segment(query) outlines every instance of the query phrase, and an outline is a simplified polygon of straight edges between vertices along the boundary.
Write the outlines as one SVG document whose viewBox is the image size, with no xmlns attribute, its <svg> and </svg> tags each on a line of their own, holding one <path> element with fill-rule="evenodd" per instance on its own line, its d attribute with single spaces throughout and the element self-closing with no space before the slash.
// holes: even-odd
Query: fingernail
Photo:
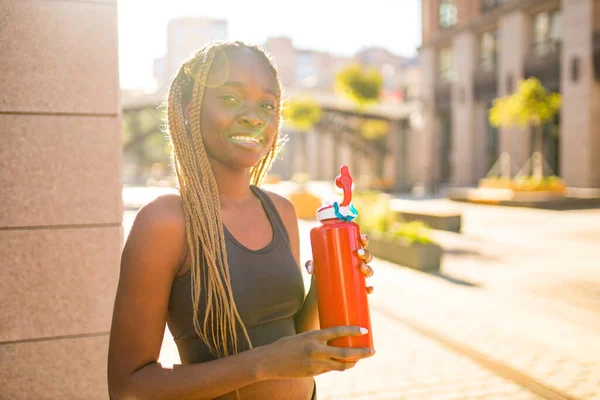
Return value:
<svg viewBox="0 0 600 400">
<path fill-rule="evenodd" d="M 368 333 L 369 332 L 368 329 L 367 329 L 363 327 L 361 327 L 360 330 L 361 334 L 363 334 L 363 335 Z"/>
<path fill-rule="evenodd" d="M 365 250 L 363 249 L 359 249 L 357 252 L 357 254 L 361 256 L 365 255 Z"/>
<path fill-rule="evenodd" d="M 307 266 L 307 270 L 309 274 L 312 274 L 313 268 L 312 264 L 308 264 Z"/>
<path fill-rule="evenodd" d="M 371 355 L 373 355 L 377 352 L 376 351 L 375 349 L 371 349 L 371 353 L 370 351 Z"/>
</svg>

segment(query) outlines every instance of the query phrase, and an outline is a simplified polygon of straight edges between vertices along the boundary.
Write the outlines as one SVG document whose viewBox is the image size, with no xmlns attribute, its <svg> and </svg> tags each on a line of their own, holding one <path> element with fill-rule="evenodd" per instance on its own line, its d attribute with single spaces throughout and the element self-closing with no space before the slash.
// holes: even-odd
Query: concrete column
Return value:
<svg viewBox="0 0 600 400">
<path fill-rule="evenodd" d="M 474 119 L 473 124 L 474 134 L 473 171 L 475 180 L 477 181 L 485 176 L 488 172 L 488 161 L 494 162 L 496 160 L 488 160 L 487 149 L 487 109 L 487 101 L 477 101 L 474 105 Z"/>
<path fill-rule="evenodd" d="M 498 86 L 500 96 L 510 95 L 515 91 L 519 80 L 524 78 L 524 63 L 525 57 L 529 52 L 530 45 L 529 30 L 529 17 L 521 11 L 517 11 L 499 18 L 499 33 Z M 513 128 L 501 128 L 500 133 L 500 152 L 510 152 L 514 164 L 522 167 L 530 155 L 530 135 L 528 130 Z M 513 175 L 518 171 L 512 171 Z"/>
<path fill-rule="evenodd" d="M 0 257 L 2 264 L 0 283 L 0 377 L 2 397 L 9 399 L 78 399 L 108 399 L 106 370 L 108 338 L 122 246 L 121 137 L 117 52 L 117 1 L 3 1 L 0 10 L 0 132 L 0 157 L 3 166 L 0 170 Z"/>
<path fill-rule="evenodd" d="M 436 70 L 436 58 L 435 49 L 427 47 L 419 50 L 419 63 L 422 73 L 422 83 L 420 96 L 423 104 L 422 115 L 423 125 L 420 130 L 412 129 L 410 135 L 410 157 L 409 166 L 411 173 L 411 181 L 415 183 L 426 183 L 430 188 L 432 184 L 436 182 L 439 176 L 439 165 L 434 146 L 438 131 L 436 119 L 435 94 Z"/>
<path fill-rule="evenodd" d="M 474 164 L 475 153 L 474 140 L 474 111 L 473 78 L 475 58 L 475 34 L 470 31 L 465 31 L 456 35 L 453 41 L 454 67 L 456 74 L 456 79 L 453 83 L 451 96 L 452 142 L 451 157 L 453 168 L 451 180 L 453 185 L 471 185 L 475 183 Z"/>
<path fill-rule="evenodd" d="M 350 145 L 345 141 L 340 141 L 337 146 L 338 158 L 338 163 L 340 164 L 335 167 L 335 177 L 339 173 L 339 169 L 341 165 L 345 165 L 349 167 L 352 173 L 356 174 L 355 170 L 357 169 L 353 168 L 354 162 L 354 158 L 353 160 L 354 153 Z"/>
<path fill-rule="evenodd" d="M 398 144 L 400 137 L 399 127 L 400 125 L 399 121 L 390 121 L 390 129 L 386 136 L 386 148 L 388 152 L 384 158 L 383 163 L 383 180 L 393 185 L 394 189 L 399 187 L 398 177 L 401 173 L 398 168 L 398 164 L 400 163 L 402 156 L 400 153 Z"/>
<path fill-rule="evenodd" d="M 336 150 L 334 142 L 334 138 L 332 134 L 323 133 L 319 136 L 321 136 L 321 153 L 320 169 L 321 171 L 319 177 L 320 180 L 331 180 L 337 175 L 336 171 L 335 158 L 336 160 L 335 153 Z"/>
<path fill-rule="evenodd" d="M 317 175 L 322 161 L 320 159 L 317 148 L 318 146 L 317 139 L 318 141 L 317 133 L 313 130 L 303 133 L 306 137 L 306 143 L 307 155 L 306 153 L 307 164 L 306 169 L 312 179 L 318 179 Z"/>
<path fill-rule="evenodd" d="M 561 127 L 560 153 L 562 174 L 568 185 L 574 187 L 600 187 L 600 83 L 594 79 L 592 36 L 593 28 L 594 0 L 562 0 L 563 16 L 563 37 L 561 75 L 561 90 L 563 98 L 563 103 L 561 111 Z M 578 79 L 573 79 L 572 74 L 575 62 L 579 64 Z"/>
</svg>

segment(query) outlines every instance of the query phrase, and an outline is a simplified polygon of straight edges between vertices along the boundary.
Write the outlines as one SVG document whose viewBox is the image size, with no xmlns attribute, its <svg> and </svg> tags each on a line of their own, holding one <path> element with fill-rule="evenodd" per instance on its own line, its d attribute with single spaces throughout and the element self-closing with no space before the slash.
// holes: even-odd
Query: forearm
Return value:
<svg viewBox="0 0 600 400">
<path fill-rule="evenodd" d="M 318 308 L 316 292 L 315 278 L 313 274 L 311 281 L 311 286 L 301 309 L 295 316 L 295 322 L 296 332 L 299 333 L 319 329 L 319 323 Z"/>
<path fill-rule="evenodd" d="M 272 378 L 266 375 L 265 362 L 266 358 L 261 348 L 256 348 L 239 354 L 211 361 L 194 364 L 174 365 L 172 369 L 163 367 L 158 363 L 149 364 L 141 368 L 132 374 L 121 393 L 111 395 L 111 399 L 212 399 L 234 391 L 250 384 Z"/>
</svg>

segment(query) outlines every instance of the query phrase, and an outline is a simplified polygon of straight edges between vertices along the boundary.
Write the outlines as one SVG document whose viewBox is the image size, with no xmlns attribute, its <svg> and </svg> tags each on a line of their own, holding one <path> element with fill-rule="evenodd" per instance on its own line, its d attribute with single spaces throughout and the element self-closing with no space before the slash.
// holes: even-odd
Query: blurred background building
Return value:
<svg viewBox="0 0 600 400">
<path fill-rule="evenodd" d="M 163 90 L 168 87 L 171 79 L 177 71 L 182 62 L 188 58 L 196 51 L 205 44 L 213 40 L 227 40 L 228 36 L 227 21 L 198 17 L 189 17 L 170 20 L 167 27 L 167 53 L 154 61 L 154 74 L 159 90 Z"/>
<path fill-rule="evenodd" d="M 543 147 L 550 167 L 572 187 L 600 187 L 600 0 L 422 0 L 422 28 L 423 42 L 419 54 L 422 77 L 422 99 L 424 107 L 424 127 L 420 149 L 422 155 L 418 169 L 419 178 L 433 187 L 441 185 L 472 185 L 485 176 L 501 152 L 509 152 L 516 164 L 523 165 L 531 151 L 532 141 L 530 134 L 514 129 L 494 129 L 489 125 L 487 113 L 494 98 L 513 93 L 520 78 L 537 77 L 547 89 L 561 93 L 563 101 L 560 115 L 543 129 Z"/>
<path fill-rule="evenodd" d="M 368 116 L 389 122 L 390 132 L 377 142 L 362 142 L 340 125 L 326 132 L 322 125 L 309 132 L 301 133 L 292 130 L 284 124 L 283 133 L 288 139 L 284 152 L 274 164 L 270 175 L 286 180 L 302 173 L 315 180 L 331 180 L 338 172 L 340 163 L 346 163 L 359 169 L 378 185 L 398 190 L 409 190 L 416 178 L 410 173 L 414 155 L 410 150 L 411 135 L 418 135 L 409 122 L 409 117 L 420 110 L 419 98 L 420 70 L 417 59 L 398 56 L 382 48 L 363 48 L 354 55 L 346 57 L 327 52 L 297 48 L 291 39 L 286 37 L 269 37 L 262 46 L 275 60 L 284 89 L 285 99 L 308 97 L 315 99 L 329 118 L 330 129 L 333 116 L 348 120 L 357 116 L 356 105 L 342 99 L 335 91 L 335 79 L 340 70 L 355 62 L 377 69 L 384 79 L 382 95 L 378 104 L 368 109 Z M 160 128 L 163 109 L 155 110 L 164 98 L 169 84 L 179 65 L 195 51 L 211 40 L 227 40 L 227 21 L 205 18 L 183 18 L 169 21 L 167 31 L 167 52 L 154 62 L 155 91 L 148 93 L 133 91 L 122 91 L 124 118 L 124 166 L 125 184 L 173 184 L 172 173 L 169 168 L 168 149 Z M 301 152 L 301 148 L 306 148 L 306 157 Z"/>
</svg>

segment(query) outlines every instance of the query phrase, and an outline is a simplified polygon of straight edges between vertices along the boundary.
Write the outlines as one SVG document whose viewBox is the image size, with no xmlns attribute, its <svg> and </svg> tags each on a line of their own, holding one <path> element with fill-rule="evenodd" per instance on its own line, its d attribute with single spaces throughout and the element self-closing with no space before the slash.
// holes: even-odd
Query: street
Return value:
<svg viewBox="0 0 600 400">
<path fill-rule="evenodd" d="M 375 258 L 371 264 L 376 273 L 368 282 L 376 288 L 370 299 L 376 355 L 344 373 L 329 373 L 317 377 L 319 399 L 600 399 L 600 249 L 600 210 L 555 211 L 459 204 L 441 200 L 422 200 L 430 207 L 450 207 L 462 211 L 463 229 L 461 234 L 438 231 L 432 233 L 445 251 L 440 273 L 422 273 Z M 302 263 L 311 258 L 309 231 L 317 222 L 300 221 Z M 166 363 L 178 363 L 177 352 L 167 330 L 160 360 Z M 136 212 L 131 209 L 124 213 L 124 227 L 127 234 Z"/>
</svg>

